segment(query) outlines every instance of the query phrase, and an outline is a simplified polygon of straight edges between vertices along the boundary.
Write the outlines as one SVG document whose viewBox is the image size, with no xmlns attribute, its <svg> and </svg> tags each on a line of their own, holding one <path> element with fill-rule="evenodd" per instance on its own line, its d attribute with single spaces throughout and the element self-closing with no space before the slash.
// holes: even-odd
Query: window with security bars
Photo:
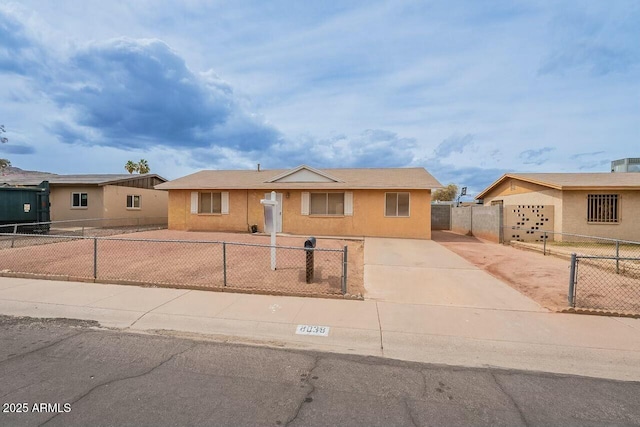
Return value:
<svg viewBox="0 0 640 427">
<path fill-rule="evenodd" d="M 587 214 L 587 221 L 595 223 L 619 223 L 619 199 L 617 194 L 591 194 L 588 195 Z"/>
</svg>

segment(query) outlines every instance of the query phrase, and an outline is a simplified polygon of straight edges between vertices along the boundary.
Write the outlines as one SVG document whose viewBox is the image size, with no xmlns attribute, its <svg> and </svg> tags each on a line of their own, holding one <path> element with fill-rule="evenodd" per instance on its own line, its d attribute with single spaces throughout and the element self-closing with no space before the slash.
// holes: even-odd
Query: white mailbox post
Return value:
<svg viewBox="0 0 640 427">
<path fill-rule="evenodd" d="M 276 192 L 272 191 L 270 195 L 270 199 L 261 199 L 260 202 L 264 207 L 265 223 L 268 223 L 270 218 L 272 223 L 271 230 L 271 269 L 276 271 L 276 240 L 277 218 L 276 214 L 277 212 L 276 208 L 278 204 L 276 197 Z"/>
</svg>

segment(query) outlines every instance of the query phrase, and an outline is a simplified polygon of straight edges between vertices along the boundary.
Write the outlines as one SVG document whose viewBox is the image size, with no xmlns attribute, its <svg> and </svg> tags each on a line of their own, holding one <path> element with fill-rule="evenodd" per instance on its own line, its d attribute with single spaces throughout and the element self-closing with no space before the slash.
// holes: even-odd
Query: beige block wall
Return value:
<svg viewBox="0 0 640 427">
<path fill-rule="evenodd" d="M 563 204 L 563 196 L 561 191 L 538 185 L 516 180 L 510 180 L 503 183 L 487 195 L 483 200 L 485 206 L 490 206 L 492 201 L 502 200 L 504 205 L 550 205 L 554 206 L 554 232 L 562 232 Z M 511 182 L 515 183 L 515 189 L 512 189 Z"/>
<path fill-rule="evenodd" d="M 278 190 L 283 196 L 283 232 L 304 235 L 361 236 L 400 237 L 430 239 L 431 194 L 430 190 L 410 190 L 410 218 L 388 218 L 384 216 L 385 198 L 383 190 L 353 190 L 354 215 L 334 217 L 328 216 L 311 216 L 301 215 L 301 192 L 310 190 Z M 256 224 L 260 232 L 264 230 L 263 206 L 259 202 L 268 191 L 262 190 L 229 190 L 229 215 L 190 214 L 190 190 L 170 190 L 169 195 L 169 228 L 183 230 L 240 231 L 248 231 L 250 225 Z"/>
<path fill-rule="evenodd" d="M 129 187 L 110 185 L 102 186 L 104 192 L 103 195 L 103 212 L 102 217 L 107 218 L 147 218 L 151 220 L 153 218 L 166 218 L 168 214 L 168 195 L 167 191 Z M 131 209 L 127 208 L 127 195 L 140 195 L 140 209 Z"/>
<path fill-rule="evenodd" d="M 51 206 L 50 215 L 52 221 L 57 221 L 87 219 L 101 218 L 103 214 L 103 195 L 102 188 L 95 186 L 91 187 L 87 186 L 75 186 L 67 187 L 51 186 L 50 191 L 50 200 Z M 72 193 L 88 193 L 87 208 L 72 208 Z"/>
<path fill-rule="evenodd" d="M 563 197 L 564 210 L 563 211 L 563 231 L 567 233 L 572 233 L 627 240 L 640 241 L 640 191 L 619 191 L 608 190 L 604 191 L 565 191 Z M 587 222 L 587 196 L 590 194 L 619 194 L 619 223 L 613 224 L 596 224 Z"/>
</svg>

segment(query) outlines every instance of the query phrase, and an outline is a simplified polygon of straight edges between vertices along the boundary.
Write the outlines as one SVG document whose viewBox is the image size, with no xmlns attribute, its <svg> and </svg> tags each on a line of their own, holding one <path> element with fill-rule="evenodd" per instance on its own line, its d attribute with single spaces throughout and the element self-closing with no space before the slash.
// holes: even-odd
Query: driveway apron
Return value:
<svg viewBox="0 0 640 427">
<path fill-rule="evenodd" d="M 547 311 L 535 302 L 432 240 L 381 238 L 365 238 L 364 267 L 365 299 L 394 303 L 401 303 L 509 310 L 532 311 Z"/>
</svg>

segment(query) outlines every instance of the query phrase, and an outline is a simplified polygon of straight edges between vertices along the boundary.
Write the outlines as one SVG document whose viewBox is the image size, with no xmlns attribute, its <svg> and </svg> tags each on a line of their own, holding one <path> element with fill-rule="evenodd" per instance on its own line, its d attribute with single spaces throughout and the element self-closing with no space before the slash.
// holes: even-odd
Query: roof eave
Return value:
<svg viewBox="0 0 640 427">
<path fill-rule="evenodd" d="M 168 180 L 159 175 L 155 174 L 145 174 L 141 175 L 133 175 L 130 177 L 121 178 L 113 180 L 105 181 L 97 184 L 100 186 L 115 184 L 121 182 L 127 181 L 132 179 L 151 178 L 157 178 L 163 181 L 163 183 L 168 182 Z"/>
<path fill-rule="evenodd" d="M 610 186 L 566 186 L 561 189 L 567 191 L 571 190 L 572 191 L 607 191 L 618 190 L 622 191 L 627 190 L 633 191 L 634 190 L 640 190 L 640 186 L 636 185 L 624 186 L 626 185 L 614 185 Z"/>
<path fill-rule="evenodd" d="M 282 182 L 278 187 L 271 186 L 257 187 L 253 187 L 239 186 L 241 187 L 226 186 L 204 187 L 200 186 L 178 187 L 171 187 L 165 186 L 161 187 L 163 184 L 153 187 L 160 190 L 189 190 L 193 191 L 202 190 L 267 190 L 271 189 L 278 190 L 311 190 L 316 189 L 321 190 L 325 189 L 340 190 L 431 190 L 439 187 L 423 186 L 425 187 L 403 186 L 374 186 L 368 187 L 339 185 L 340 183 L 334 183 L 337 185 L 330 185 L 333 183 L 323 183 L 326 185 L 316 185 L 304 186 L 298 185 L 306 183 L 295 183 L 297 186 L 284 186 Z"/>
<path fill-rule="evenodd" d="M 475 201 L 476 200 L 484 199 L 488 193 L 489 193 L 496 187 L 509 178 L 511 179 L 515 179 L 526 182 L 546 187 L 553 189 L 560 190 L 566 189 L 566 187 L 559 185 L 547 182 L 535 180 L 530 178 L 520 176 L 515 174 L 511 174 L 507 173 L 502 176 L 475 197 Z"/>
</svg>

